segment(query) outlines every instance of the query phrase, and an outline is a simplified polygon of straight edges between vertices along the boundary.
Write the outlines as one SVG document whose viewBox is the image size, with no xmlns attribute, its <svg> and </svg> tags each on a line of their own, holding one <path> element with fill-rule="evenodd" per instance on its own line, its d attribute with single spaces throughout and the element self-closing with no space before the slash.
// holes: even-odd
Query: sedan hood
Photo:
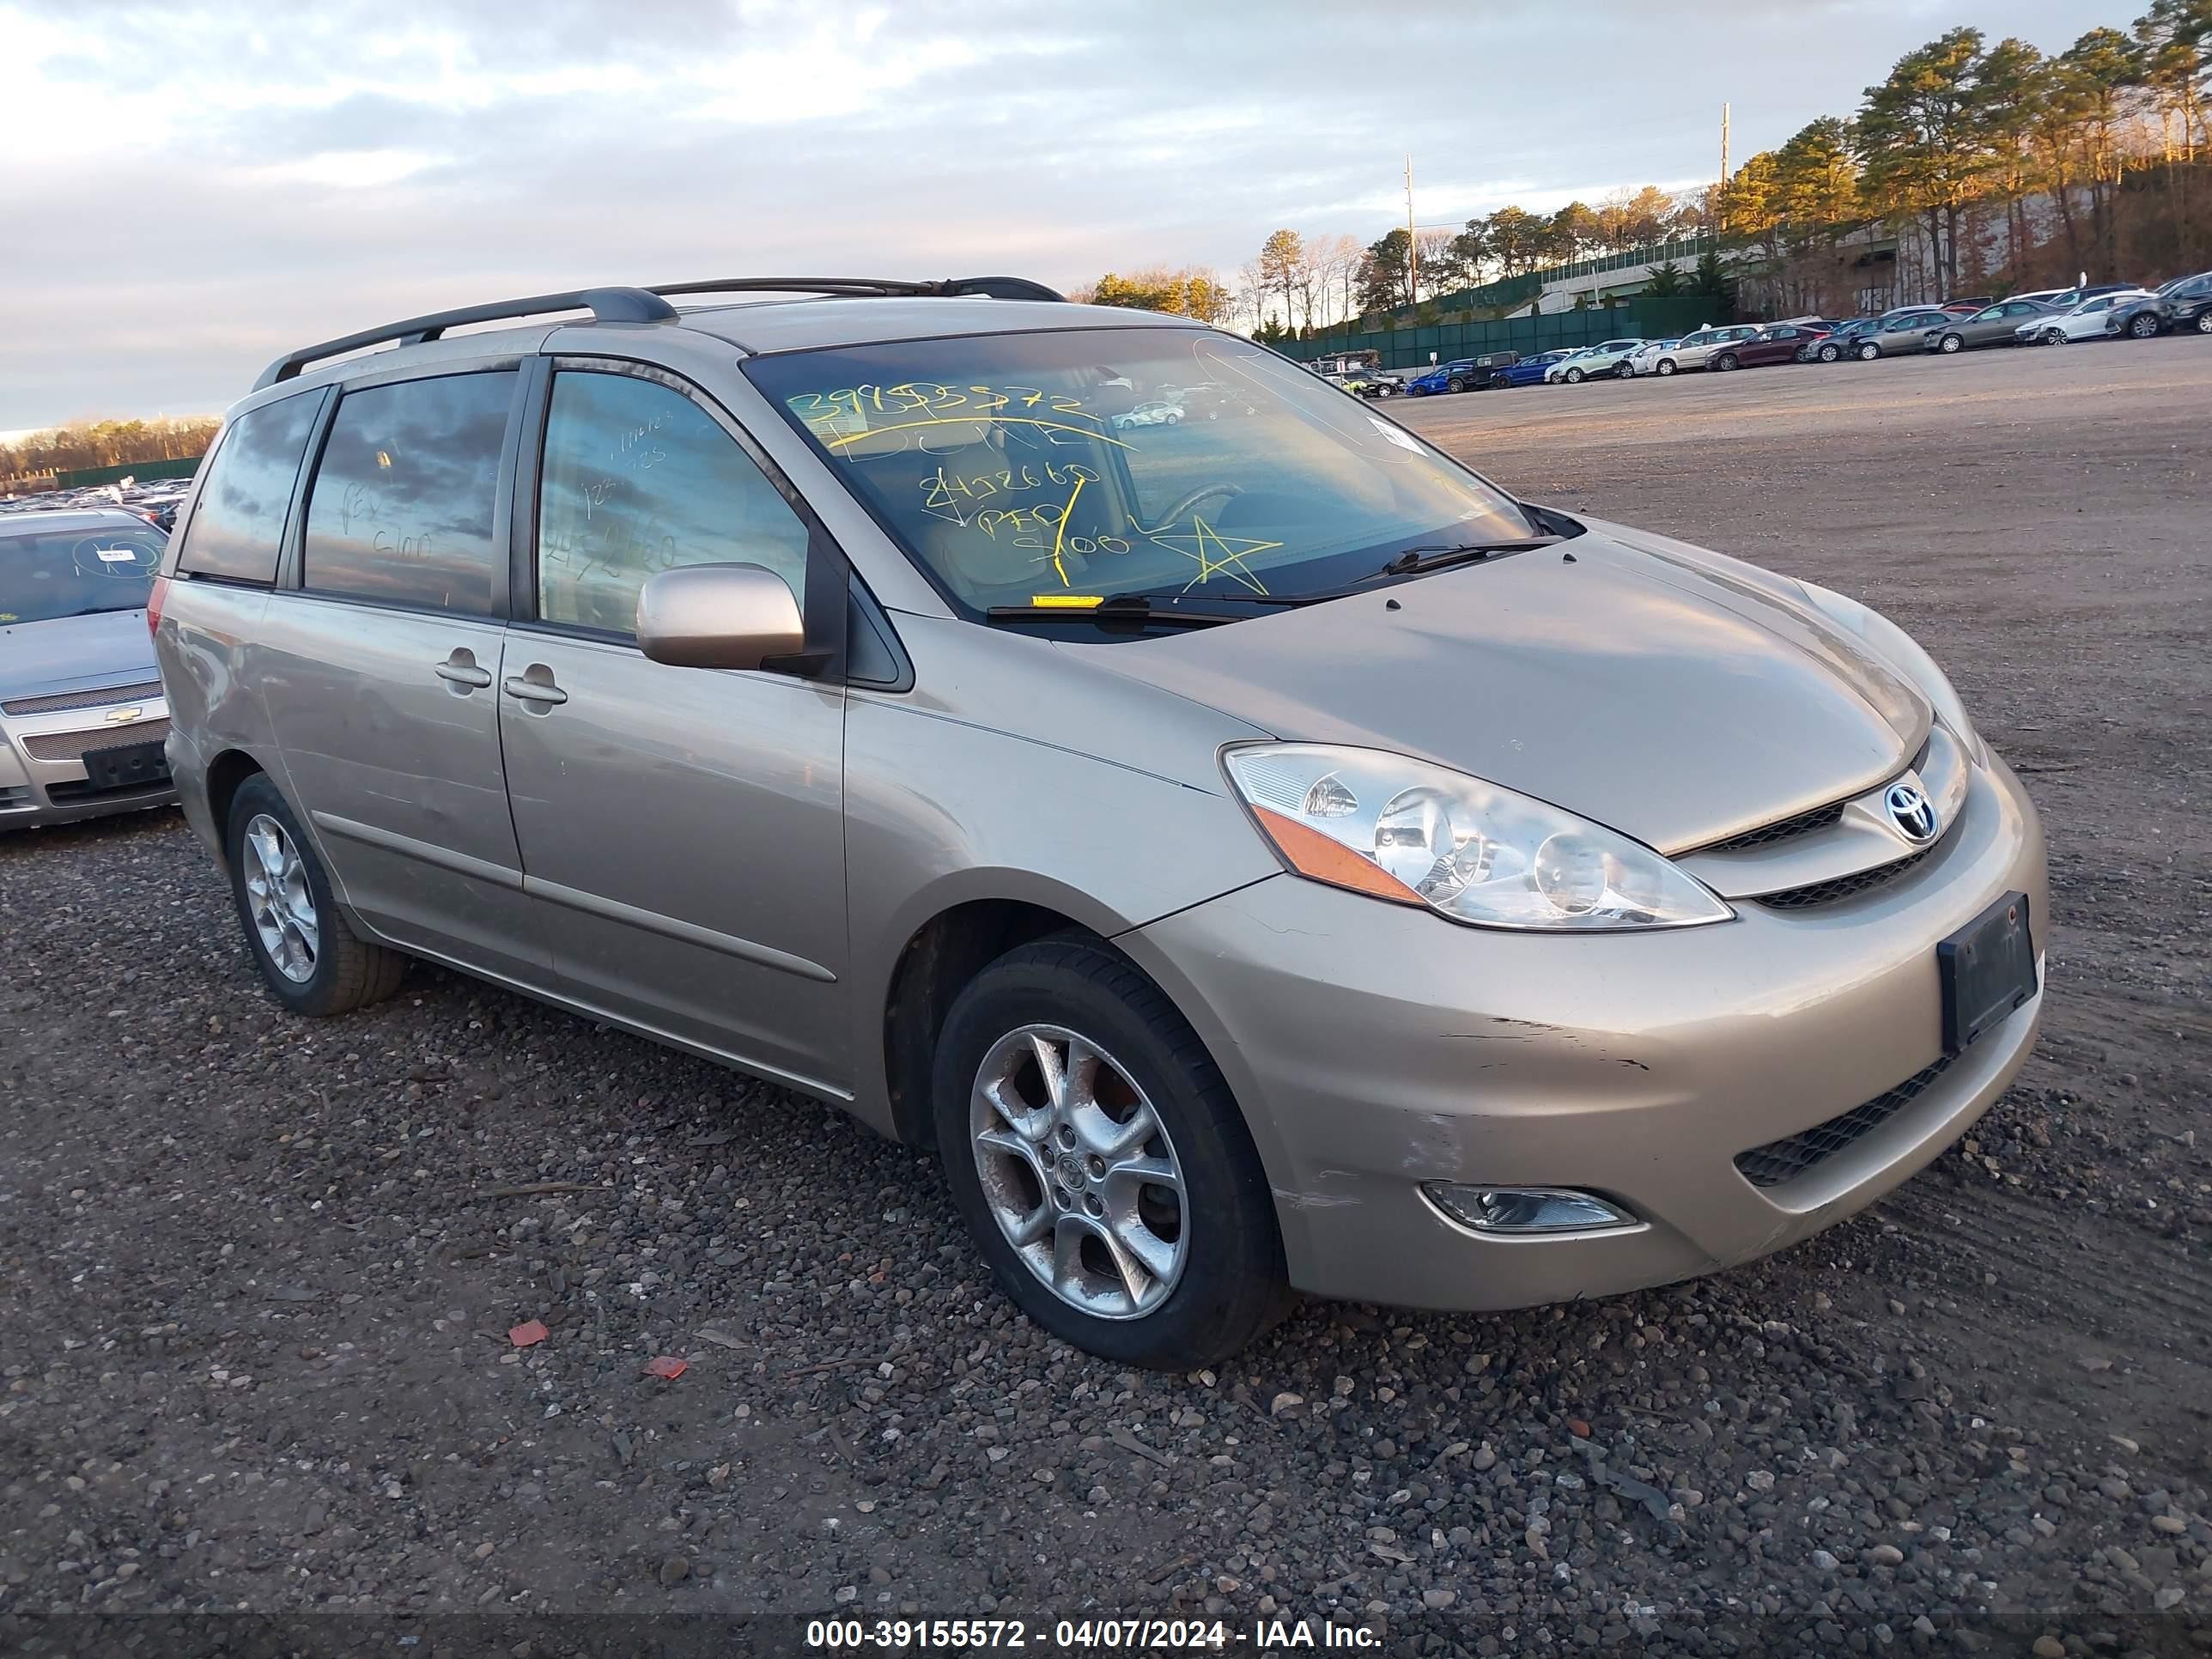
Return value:
<svg viewBox="0 0 2212 1659">
<path fill-rule="evenodd" d="M 11 699 L 158 678 L 144 610 L 112 611 L 0 626 L 0 699 Z"/>
<path fill-rule="evenodd" d="M 1414 755 L 1560 805 L 1669 853 L 1696 848 L 1863 791 L 1897 773 L 1917 750 L 1931 718 L 1927 701 L 1895 671 L 1806 605 L 1787 580 L 1688 545 L 1606 525 L 1567 543 L 1247 622 L 1123 644 L 1078 647 L 1098 664 L 1210 706 L 1285 740 L 1332 742 Z"/>
</svg>

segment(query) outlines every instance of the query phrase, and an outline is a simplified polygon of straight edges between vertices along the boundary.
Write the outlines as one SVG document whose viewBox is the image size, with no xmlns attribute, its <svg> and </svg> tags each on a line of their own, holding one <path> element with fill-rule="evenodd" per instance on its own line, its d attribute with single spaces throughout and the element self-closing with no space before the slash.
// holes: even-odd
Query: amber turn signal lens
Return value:
<svg viewBox="0 0 2212 1659">
<path fill-rule="evenodd" d="M 1424 900 L 1410 887 L 1356 852 L 1287 816 L 1261 805 L 1252 809 L 1264 832 L 1295 871 L 1313 879 L 1401 903 L 1422 904 Z"/>
</svg>

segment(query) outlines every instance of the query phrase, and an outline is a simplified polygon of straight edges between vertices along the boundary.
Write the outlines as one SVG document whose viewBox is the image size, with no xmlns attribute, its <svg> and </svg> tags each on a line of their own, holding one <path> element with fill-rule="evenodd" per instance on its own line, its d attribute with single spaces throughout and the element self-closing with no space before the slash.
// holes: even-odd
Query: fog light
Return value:
<svg viewBox="0 0 2212 1659">
<path fill-rule="evenodd" d="M 1484 1233 L 1516 1235 L 1577 1232 L 1635 1224 L 1635 1218 L 1626 1211 L 1592 1194 L 1571 1188 L 1492 1188 L 1444 1183 L 1427 1183 L 1422 1190 L 1437 1207 L 1455 1222 Z"/>
</svg>

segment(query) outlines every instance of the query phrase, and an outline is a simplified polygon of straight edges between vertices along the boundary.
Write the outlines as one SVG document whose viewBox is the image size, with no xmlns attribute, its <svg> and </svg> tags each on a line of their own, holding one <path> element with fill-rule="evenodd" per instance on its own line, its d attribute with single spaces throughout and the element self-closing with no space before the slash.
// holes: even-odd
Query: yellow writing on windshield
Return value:
<svg viewBox="0 0 2212 1659">
<path fill-rule="evenodd" d="M 1217 575 L 1226 575 L 1263 596 L 1268 592 L 1263 581 L 1243 562 L 1249 556 L 1284 547 L 1280 541 L 1224 536 L 1203 519 L 1194 514 L 1189 532 L 1151 534 L 1147 539 L 1194 562 L 1200 568 L 1185 587 L 1185 592 Z"/>
<path fill-rule="evenodd" d="M 972 414 L 965 416 L 944 416 L 890 422 L 863 431 L 849 432 L 825 441 L 825 447 L 834 452 L 864 439 L 873 439 L 884 433 L 945 426 L 974 426 L 984 419 L 1003 425 L 1018 425 L 1059 432 L 1071 433 L 1079 437 L 1126 449 L 1133 447 L 1095 429 L 1041 418 L 994 415 L 981 416 Z"/>
</svg>

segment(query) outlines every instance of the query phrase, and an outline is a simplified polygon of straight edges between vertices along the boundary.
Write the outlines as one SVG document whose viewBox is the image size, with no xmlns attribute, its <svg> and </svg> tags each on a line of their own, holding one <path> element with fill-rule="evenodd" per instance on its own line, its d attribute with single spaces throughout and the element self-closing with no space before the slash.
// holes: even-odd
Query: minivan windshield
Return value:
<svg viewBox="0 0 2212 1659">
<path fill-rule="evenodd" d="M 167 538 L 163 532 L 149 525 L 135 527 L 118 525 L 59 531 L 11 532 L 0 526 L 0 625 L 35 623 L 105 611 L 144 609 Z"/>
<path fill-rule="evenodd" d="M 766 356 L 748 360 L 744 372 L 823 455 L 887 532 L 963 612 L 1132 594 L 1282 601 L 1339 591 L 1408 549 L 1527 540 L 1535 528 L 1515 501 L 1364 404 L 1260 346 L 1219 333 L 1156 326 L 932 338 Z"/>
</svg>

